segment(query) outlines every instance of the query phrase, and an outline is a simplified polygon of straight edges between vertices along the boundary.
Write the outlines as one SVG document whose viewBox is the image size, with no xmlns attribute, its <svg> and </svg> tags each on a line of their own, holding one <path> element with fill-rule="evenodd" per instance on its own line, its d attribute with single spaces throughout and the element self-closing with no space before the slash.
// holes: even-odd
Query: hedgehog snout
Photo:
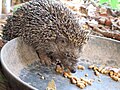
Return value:
<svg viewBox="0 0 120 90">
<path fill-rule="evenodd" d="M 75 69 L 77 62 L 77 58 L 73 55 L 71 55 L 71 54 L 67 52 L 68 53 L 65 53 L 66 58 L 63 60 L 63 64 L 65 68 L 67 68 L 72 72 L 70 73 L 75 73 L 76 71 L 76 67 Z"/>
</svg>

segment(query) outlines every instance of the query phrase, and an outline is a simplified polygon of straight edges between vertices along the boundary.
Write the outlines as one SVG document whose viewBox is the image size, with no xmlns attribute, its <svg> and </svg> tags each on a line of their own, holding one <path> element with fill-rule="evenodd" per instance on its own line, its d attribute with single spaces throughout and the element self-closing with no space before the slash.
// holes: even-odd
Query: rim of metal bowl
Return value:
<svg viewBox="0 0 120 90">
<path fill-rule="evenodd" d="M 9 73 L 12 77 L 13 78 L 18 82 L 19 82 L 23 84 L 27 87 L 28 87 L 33 90 L 39 90 L 25 82 L 18 77 L 13 73 L 12 72 L 7 66 L 5 63 L 3 59 L 4 49 L 8 44 L 5 44 L 1 50 L 1 64 L 3 68 L 8 72 L 6 73 Z M 13 38 L 13 40 L 14 40 L 14 39 Z M 11 39 L 11 41 L 12 41 L 12 40 Z M 9 43 L 9 42 L 8 41 L 8 43 Z"/>
</svg>

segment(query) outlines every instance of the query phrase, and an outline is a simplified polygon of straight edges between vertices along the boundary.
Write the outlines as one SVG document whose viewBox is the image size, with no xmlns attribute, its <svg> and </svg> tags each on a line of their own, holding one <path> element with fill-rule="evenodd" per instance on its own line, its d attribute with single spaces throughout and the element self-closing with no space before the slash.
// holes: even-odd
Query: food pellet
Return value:
<svg viewBox="0 0 120 90">
<path fill-rule="evenodd" d="M 86 68 L 84 66 L 80 65 L 79 64 L 77 68 L 81 70 L 84 70 Z"/>
<path fill-rule="evenodd" d="M 95 65 L 91 65 L 87 68 L 92 69 L 93 69 Z"/>
<path fill-rule="evenodd" d="M 94 72 L 96 76 L 99 76 L 99 73 L 96 69 L 95 72 Z"/>
<path fill-rule="evenodd" d="M 85 74 L 85 77 L 88 77 L 88 74 Z"/>
</svg>

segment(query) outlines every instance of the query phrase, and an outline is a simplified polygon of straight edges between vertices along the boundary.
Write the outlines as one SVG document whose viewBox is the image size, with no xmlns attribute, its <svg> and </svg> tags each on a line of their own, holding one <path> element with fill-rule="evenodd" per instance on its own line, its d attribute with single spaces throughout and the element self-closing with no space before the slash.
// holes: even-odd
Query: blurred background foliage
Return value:
<svg viewBox="0 0 120 90">
<path fill-rule="evenodd" d="M 101 5 L 106 3 L 107 4 L 110 6 L 111 6 L 112 9 L 116 9 L 120 10 L 120 0 L 100 0 L 99 2 Z"/>
</svg>

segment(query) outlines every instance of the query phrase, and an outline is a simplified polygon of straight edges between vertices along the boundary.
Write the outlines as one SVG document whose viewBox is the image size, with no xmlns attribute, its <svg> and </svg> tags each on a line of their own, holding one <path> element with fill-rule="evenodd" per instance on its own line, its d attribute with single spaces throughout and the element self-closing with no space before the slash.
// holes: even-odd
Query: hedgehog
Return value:
<svg viewBox="0 0 120 90">
<path fill-rule="evenodd" d="M 87 42 L 89 38 L 89 31 L 82 30 L 80 26 L 79 21 L 72 12 L 72 11 L 67 8 L 63 3 L 57 0 L 33 0 L 28 2 L 27 2 L 15 11 L 12 16 L 11 16 L 6 20 L 7 22 L 4 27 L 3 30 L 3 39 L 8 41 L 17 37 L 19 37 L 28 45 L 34 48 L 36 52 L 37 53 L 41 63 L 44 65 L 49 66 L 53 63 L 61 63 L 61 65 L 65 68 L 69 69 L 71 72 L 75 72 L 75 67 L 78 61 L 77 58 L 79 58 L 83 47 Z"/>
</svg>

